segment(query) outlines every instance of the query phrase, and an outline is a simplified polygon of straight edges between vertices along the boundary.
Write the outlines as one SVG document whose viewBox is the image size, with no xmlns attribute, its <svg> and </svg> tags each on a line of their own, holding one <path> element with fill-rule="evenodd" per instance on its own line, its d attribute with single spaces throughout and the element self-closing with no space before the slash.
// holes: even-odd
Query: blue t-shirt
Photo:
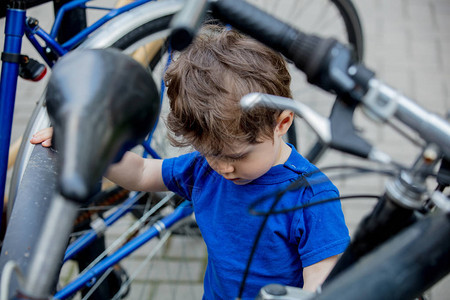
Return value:
<svg viewBox="0 0 450 300">
<path fill-rule="evenodd" d="M 292 182 L 303 176 L 305 184 L 301 187 L 285 193 L 276 206 L 275 211 L 338 196 L 338 190 L 318 169 L 304 158 L 292 147 L 292 152 L 285 164 L 273 166 L 267 173 L 246 185 L 237 185 L 223 177 L 210 168 L 206 160 L 197 152 L 186 154 L 179 157 L 164 160 L 162 168 L 164 184 L 172 191 L 191 201 L 193 205 L 197 223 L 207 246 L 208 254 L 208 263 L 204 280 L 204 299 L 233 299 L 238 296 L 240 285 L 255 238 L 265 217 L 249 214 L 249 206 L 263 197 L 284 189 Z M 314 206 L 289 212 L 271 215 L 265 225 L 252 262 L 244 291 L 243 298 L 254 299 L 262 286 L 272 283 L 276 283 L 299 287 L 303 287 L 302 269 L 329 257 L 342 253 L 348 245 L 349 236 L 339 200 Z M 269 211 L 276 197 L 268 197 L 259 204 L 255 208 L 259 211 Z"/>
</svg>

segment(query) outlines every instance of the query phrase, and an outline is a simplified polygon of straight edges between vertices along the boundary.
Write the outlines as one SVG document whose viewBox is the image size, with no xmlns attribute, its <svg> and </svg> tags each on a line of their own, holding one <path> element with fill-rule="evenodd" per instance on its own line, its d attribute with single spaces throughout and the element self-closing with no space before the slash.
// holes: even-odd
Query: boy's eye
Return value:
<svg viewBox="0 0 450 300">
<path fill-rule="evenodd" d="M 246 155 L 240 155 L 238 156 L 234 156 L 228 157 L 225 159 L 231 162 L 234 162 L 242 160 L 246 158 Z"/>
<path fill-rule="evenodd" d="M 216 160 L 230 163 L 244 160 L 248 155 L 247 153 L 243 153 L 245 154 L 229 155 L 209 155 L 206 157 L 213 161 Z"/>
<path fill-rule="evenodd" d="M 211 158 L 212 161 L 219 161 L 229 163 L 236 162 L 238 159 L 237 158 L 223 157 L 216 156 Z"/>
<path fill-rule="evenodd" d="M 220 161 L 228 163 L 232 163 L 240 160 L 243 158 L 237 157 L 233 157 L 215 156 L 210 156 L 209 159 L 210 160 L 214 162 L 215 161 Z"/>
</svg>

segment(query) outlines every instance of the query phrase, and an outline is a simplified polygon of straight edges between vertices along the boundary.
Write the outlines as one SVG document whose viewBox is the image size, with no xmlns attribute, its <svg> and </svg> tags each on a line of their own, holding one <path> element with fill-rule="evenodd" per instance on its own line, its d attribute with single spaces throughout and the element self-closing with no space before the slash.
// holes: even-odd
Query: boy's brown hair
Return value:
<svg viewBox="0 0 450 300">
<path fill-rule="evenodd" d="M 194 41 L 169 67 L 165 75 L 165 82 L 167 86 L 167 93 L 170 100 L 170 110 L 167 120 L 167 126 L 175 136 L 168 136 L 175 146 L 192 146 L 204 155 L 220 155 L 225 148 L 232 143 L 248 143 L 253 144 L 261 142 L 265 138 L 273 138 L 273 133 L 280 111 L 264 108 L 255 108 L 249 111 L 243 111 L 239 104 L 240 98 L 251 92 L 259 92 L 292 98 L 290 87 L 291 78 L 284 59 L 279 54 L 256 41 L 235 30 L 230 30 L 225 27 L 214 25 L 206 25 Z"/>
</svg>

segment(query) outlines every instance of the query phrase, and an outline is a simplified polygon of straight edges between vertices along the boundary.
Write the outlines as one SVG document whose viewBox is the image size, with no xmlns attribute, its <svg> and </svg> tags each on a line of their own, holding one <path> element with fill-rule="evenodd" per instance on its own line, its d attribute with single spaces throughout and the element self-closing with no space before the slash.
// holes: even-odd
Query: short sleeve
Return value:
<svg viewBox="0 0 450 300">
<path fill-rule="evenodd" d="M 164 183 L 168 189 L 189 200 L 191 200 L 192 194 L 193 189 L 196 184 L 196 175 L 198 171 L 200 155 L 196 151 L 191 153 L 185 154 L 174 158 L 164 159 L 162 166 L 162 175 Z"/>
<path fill-rule="evenodd" d="M 340 201 L 336 200 L 329 202 L 310 206 L 303 209 L 300 213 L 297 224 L 297 228 L 294 229 L 295 237 L 298 242 L 298 249 L 303 268 L 309 266 L 329 257 L 342 253 L 346 248 L 350 240 L 348 229 L 346 225 Z M 337 190 L 332 189 L 322 191 L 317 194 L 311 195 L 309 202 L 314 203 L 319 201 L 338 197 Z"/>
</svg>

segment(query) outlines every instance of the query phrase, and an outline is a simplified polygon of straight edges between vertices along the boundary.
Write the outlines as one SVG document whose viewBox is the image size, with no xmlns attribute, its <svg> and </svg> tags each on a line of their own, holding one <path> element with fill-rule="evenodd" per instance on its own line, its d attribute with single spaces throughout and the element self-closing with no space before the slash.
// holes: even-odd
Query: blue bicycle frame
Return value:
<svg viewBox="0 0 450 300">
<path fill-rule="evenodd" d="M 2 55 L 2 65 L 0 89 L 0 197 L 1 201 L 0 212 L 0 222 L 3 210 L 3 201 L 5 193 L 6 177 L 12 125 L 15 100 L 19 70 L 19 61 L 22 44 L 22 39 L 25 34 L 31 43 L 46 62 L 49 67 L 52 67 L 55 62 L 45 53 L 48 48 L 58 58 L 74 48 L 90 34 L 108 21 L 129 10 L 152 0 L 139 0 L 122 7 L 114 9 L 87 6 L 86 3 L 93 0 L 74 0 L 62 6 L 55 18 L 55 22 L 49 34 L 40 28 L 35 22 L 27 22 L 26 10 L 20 9 L 8 9 L 6 14 L 4 49 Z M 63 16 L 68 11 L 79 7 L 83 8 L 102 9 L 108 9 L 110 12 L 90 26 L 86 28 L 70 39 L 65 44 L 61 45 L 56 41 L 56 37 L 60 28 Z M 43 40 L 44 46 L 39 43 L 36 36 Z M 146 146 L 147 151 L 156 155 L 156 153 Z"/>
<path fill-rule="evenodd" d="M 7 167 L 11 134 L 13 114 L 15 99 L 15 94 L 17 86 L 17 79 L 19 71 L 19 63 L 5 61 L 2 53 L 2 65 L 0 89 L 0 196 L 1 202 L 0 213 L 0 219 L 3 213 L 3 204 Z M 25 11 L 21 10 L 15 10 L 8 9 L 6 19 L 5 30 L 4 53 L 9 53 L 13 55 L 20 55 L 25 24 Z"/>
</svg>

